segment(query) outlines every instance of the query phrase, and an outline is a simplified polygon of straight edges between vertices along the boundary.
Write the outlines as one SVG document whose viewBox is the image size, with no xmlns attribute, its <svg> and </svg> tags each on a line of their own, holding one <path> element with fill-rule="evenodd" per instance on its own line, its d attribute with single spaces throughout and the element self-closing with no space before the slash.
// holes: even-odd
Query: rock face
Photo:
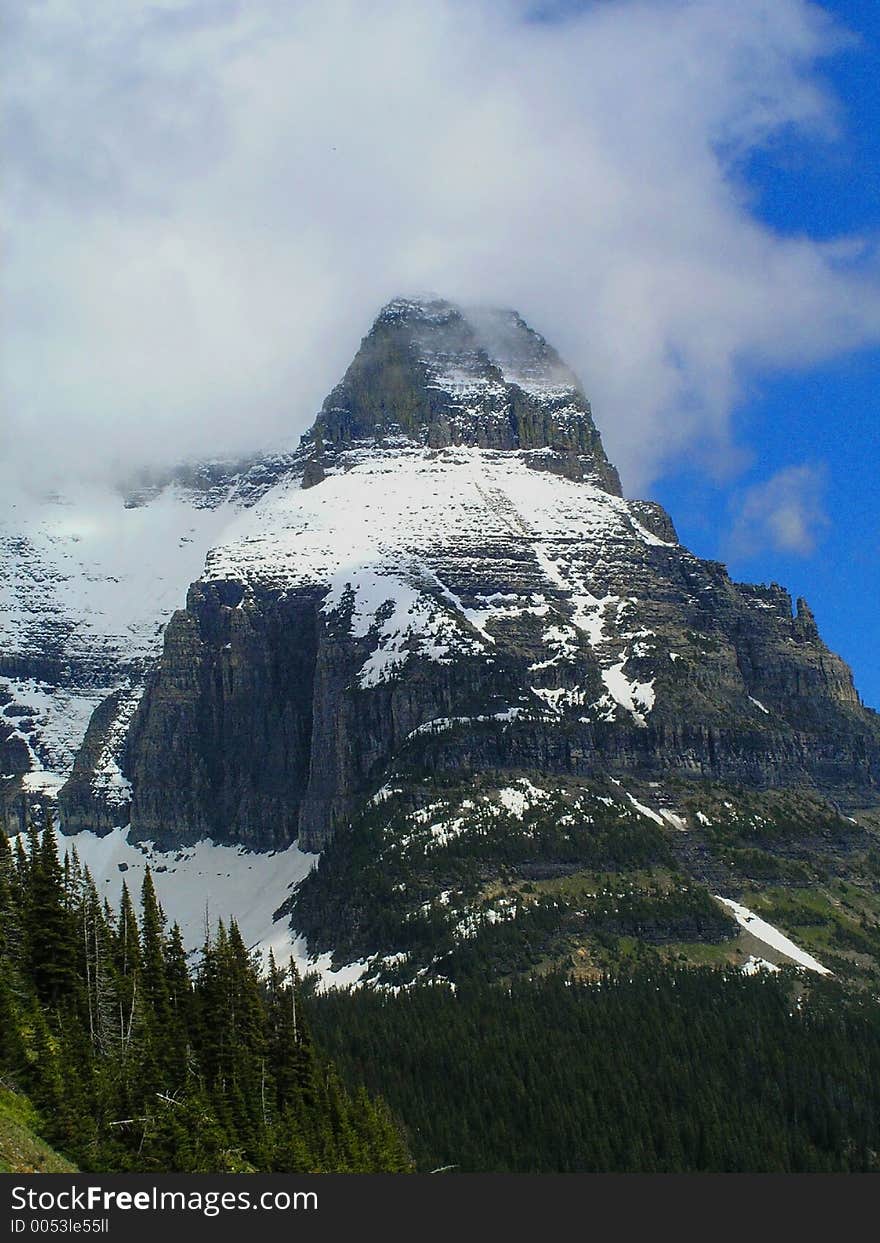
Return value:
<svg viewBox="0 0 880 1243">
<path fill-rule="evenodd" d="M 25 808 L 19 796 L 22 780 L 30 768 L 30 755 L 27 743 L 13 723 L 14 719 L 0 719 L 0 802 L 0 832 L 17 832 L 25 829 Z M 8 707 L 12 700 L 12 696 L 7 691 L 0 692 Z"/>
<path fill-rule="evenodd" d="M 385 784 L 455 773 L 526 772 L 587 781 L 599 776 L 729 781 L 752 787 L 812 787 L 854 806 L 880 802 L 880 719 L 861 705 L 846 665 L 823 645 L 808 607 L 779 588 L 735 584 L 721 564 L 699 560 L 679 544 L 671 520 L 657 504 L 623 499 L 579 384 L 544 340 L 512 312 L 466 313 L 446 302 L 398 301 L 387 306 L 281 476 L 230 520 L 181 610 L 166 625 L 163 651 L 124 737 L 109 755 L 97 722 L 60 804 L 77 825 L 107 825 L 107 801 L 89 792 L 95 752 L 131 783 L 131 833 L 167 846 L 203 838 L 277 850 L 297 838 L 306 850 L 322 849 Z"/>
<path fill-rule="evenodd" d="M 436 449 L 459 445 L 490 449 L 535 451 L 534 465 L 574 478 L 587 478 L 617 495 L 622 491 L 616 469 L 608 462 L 579 381 L 544 339 L 528 327 L 516 312 L 487 309 L 467 313 L 444 301 L 413 302 L 399 299 L 383 309 L 340 384 L 330 393 L 304 445 L 309 451 L 308 483 L 322 478 L 325 462 L 356 442 L 382 442 L 400 437 Z"/>
<path fill-rule="evenodd" d="M 62 792 L 65 831 L 70 834 L 87 829 L 102 835 L 129 819 L 132 786 L 122 773 L 119 763 L 128 728 L 142 693 L 142 687 L 136 686 L 116 690 L 103 700 L 92 716 L 69 778 L 64 784 Z"/>
</svg>

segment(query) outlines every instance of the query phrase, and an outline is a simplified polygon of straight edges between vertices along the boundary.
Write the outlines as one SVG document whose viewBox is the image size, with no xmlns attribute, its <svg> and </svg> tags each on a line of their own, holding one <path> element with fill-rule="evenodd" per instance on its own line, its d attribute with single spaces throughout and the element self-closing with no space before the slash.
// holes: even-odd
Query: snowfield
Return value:
<svg viewBox="0 0 880 1243">
<path fill-rule="evenodd" d="M 784 955 L 802 967 L 823 975 L 833 974 L 808 953 L 800 948 L 784 934 L 744 906 L 733 901 L 716 895 L 717 900 L 730 909 L 738 923 L 756 938 Z"/>
<path fill-rule="evenodd" d="M 215 928 L 218 920 L 236 919 L 246 945 L 267 955 L 270 948 L 282 966 L 292 955 L 300 974 L 317 971 L 325 988 L 358 982 L 367 964 L 352 963 L 335 972 L 331 969 L 329 953 L 310 960 L 304 941 L 291 931 L 287 917 L 274 918 L 274 913 L 317 862 L 318 855 L 302 852 L 295 843 L 282 852 L 254 853 L 239 847 L 213 844 L 209 839 L 170 851 L 159 851 L 150 843 L 130 842 L 128 828 L 116 828 L 102 838 L 90 832 L 59 836 L 60 853 L 74 849 L 95 882 L 99 894 L 117 910 L 124 880 L 137 909 L 146 866 L 150 866 L 158 898 L 170 924 L 179 923 L 186 949 L 196 953 L 205 940 L 206 921 Z"/>
</svg>

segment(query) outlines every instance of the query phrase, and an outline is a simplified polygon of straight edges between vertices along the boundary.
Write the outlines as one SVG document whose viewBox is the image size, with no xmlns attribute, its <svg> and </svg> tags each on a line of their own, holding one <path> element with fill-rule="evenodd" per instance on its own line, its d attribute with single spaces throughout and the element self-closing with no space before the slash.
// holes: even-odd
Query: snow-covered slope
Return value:
<svg viewBox="0 0 880 1243">
<path fill-rule="evenodd" d="M 238 510 L 250 503 L 288 467 L 289 460 L 275 458 L 252 463 L 183 470 L 135 491 L 72 482 L 64 495 L 35 496 L 25 488 L 5 495 L 0 520 L 0 740 L 15 757 L 14 772 L 0 771 L 0 792 L 9 800 L 21 785 L 26 793 L 53 795 L 69 774 L 93 712 L 115 689 L 140 687 L 146 671 L 159 653 L 164 626 L 172 612 L 183 604 L 188 586 L 202 571 L 205 555 Z"/>
<path fill-rule="evenodd" d="M 120 680 L 138 676 L 158 648 L 164 623 L 180 602 L 189 582 L 200 574 L 206 552 L 230 518 L 229 506 L 197 510 L 183 490 L 172 486 L 145 507 L 125 508 L 122 496 L 110 490 L 81 492 L 36 503 L 23 498 L 9 504 L 3 514 L 0 538 L 3 560 L 0 578 L 0 649 L 4 681 L 19 702 L 34 706 L 36 729 L 27 736 L 40 767 L 56 776 L 69 770 L 92 709 Z M 34 670 L 33 678 L 11 676 L 17 668 Z"/>
<path fill-rule="evenodd" d="M 326 615 L 349 609 L 351 634 L 371 638 L 371 652 L 356 676 L 362 688 L 392 677 L 407 661 L 420 658 L 447 664 L 467 650 L 490 658 L 499 634 L 526 617 L 537 619 L 545 658 L 534 664 L 522 707 L 544 713 L 575 703 L 584 715 L 603 720 L 621 710 L 641 726 L 654 701 L 650 669 L 629 677 L 629 657 L 648 658 L 653 632 L 637 623 L 639 599 L 614 590 L 593 594 L 592 585 L 618 577 L 621 548 L 638 556 L 639 547 L 667 544 L 642 526 L 625 501 L 585 481 L 576 482 L 535 468 L 532 453 L 459 446 L 436 450 L 408 445 L 356 447 L 342 456 L 317 487 L 303 490 L 295 479 L 281 485 L 226 529 L 223 544 L 209 553 L 203 581 L 232 581 L 281 591 L 313 587 L 327 591 L 322 608 Z M 594 652 L 604 687 L 593 702 L 581 687 L 558 688 L 558 668 L 584 643 Z"/>
</svg>

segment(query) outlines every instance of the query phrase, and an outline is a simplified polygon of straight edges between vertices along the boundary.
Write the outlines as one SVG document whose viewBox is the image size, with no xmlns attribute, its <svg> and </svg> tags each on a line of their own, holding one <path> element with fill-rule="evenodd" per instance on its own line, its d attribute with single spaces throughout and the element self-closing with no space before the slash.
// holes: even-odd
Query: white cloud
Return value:
<svg viewBox="0 0 880 1243">
<path fill-rule="evenodd" d="M 840 39 L 820 8 L 799 0 L 619 0 L 538 22 L 515 0 L 283 0 L 213 1 L 52 0 L 20 6 L 6 21 L 3 385 L 6 410 L 0 448 L 19 474 L 72 470 L 295 442 L 344 368 L 380 304 L 399 292 L 429 288 L 449 297 L 513 304 L 557 346 L 583 377 L 608 447 L 632 492 L 684 452 L 729 453 L 731 412 L 751 369 L 805 366 L 880 337 L 880 280 L 874 254 L 857 239 L 828 244 L 778 234 L 756 222 L 737 169 L 752 150 L 794 130 L 830 142 L 840 120 L 817 75 L 817 63 Z"/>
<path fill-rule="evenodd" d="M 736 513 L 728 544 L 729 556 L 744 559 L 772 551 L 808 556 L 814 552 L 818 538 L 829 523 L 824 506 L 825 472 L 823 467 L 805 464 L 782 469 L 765 481 L 748 488 L 736 502 Z"/>
</svg>

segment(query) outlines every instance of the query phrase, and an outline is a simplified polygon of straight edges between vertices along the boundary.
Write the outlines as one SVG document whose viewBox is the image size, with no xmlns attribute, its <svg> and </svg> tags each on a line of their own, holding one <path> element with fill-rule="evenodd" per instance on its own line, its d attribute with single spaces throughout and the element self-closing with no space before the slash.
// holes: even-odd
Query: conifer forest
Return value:
<svg viewBox="0 0 880 1243">
<path fill-rule="evenodd" d="M 187 955 L 177 925 L 168 927 L 148 869 L 138 895 L 122 884 L 118 908 L 99 898 L 92 878 L 70 849 L 61 858 L 51 820 L 12 845 L 0 835 L 0 1075 L 4 1092 L 30 1100 L 40 1137 L 82 1170 L 215 1172 L 600 1171 L 867 1171 L 880 1169 L 880 1005 L 867 993 L 790 970 L 774 973 L 672 965 L 650 957 L 595 982 L 577 982 L 561 973 L 495 984 L 472 978 L 457 988 L 436 983 L 406 989 L 317 991 L 314 976 L 300 980 L 292 963 L 261 968 L 233 921 L 207 929 L 200 954 Z"/>
</svg>

